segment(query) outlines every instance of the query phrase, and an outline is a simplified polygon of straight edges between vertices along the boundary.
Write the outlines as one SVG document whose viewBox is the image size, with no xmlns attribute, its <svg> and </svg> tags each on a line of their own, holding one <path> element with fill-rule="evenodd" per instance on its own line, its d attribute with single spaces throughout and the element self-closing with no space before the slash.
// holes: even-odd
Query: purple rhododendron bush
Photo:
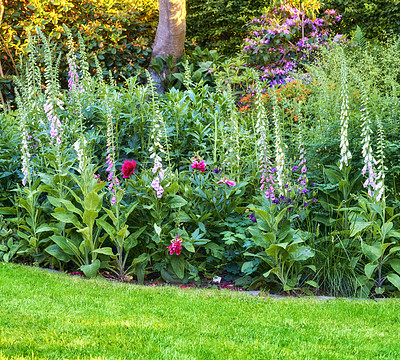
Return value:
<svg viewBox="0 0 400 360">
<path fill-rule="evenodd" d="M 303 65 L 314 61 L 319 49 L 323 46 L 328 46 L 328 39 L 334 35 L 331 31 L 331 27 L 341 21 L 341 17 L 336 10 L 325 10 L 321 17 L 309 17 L 305 10 L 301 10 L 294 7 L 289 4 L 284 4 L 279 7 L 274 7 L 261 17 L 253 19 L 249 25 L 250 36 L 245 39 L 245 44 L 243 48 L 244 53 L 249 56 L 249 65 L 262 71 L 262 79 L 266 79 L 271 80 L 271 84 L 282 84 L 294 80 L 292 74 L 303 67 Z M 335 35 L 333 41 L 337 41 L 341 39 L 343 35 Z"/>
<path fill-rule="evenodd" d="M 82 38 L 76 41 L 66 26 L 67 42 L 68 85 L 62 86 L 53 45 L 39 29 L 35 37 L 29 34 L 29 57 L 23 74 L 17 80 L 17 111 L 0 114 L 0 214 L 0 260 L 20 262 L 83 275 L 88 278 L 103 276 L 140 283 L 177 283 L 186 288 L 207 283 L 236 285 L 238 289 L 263 289 L 276 293 L 322 294 L 367 297 L 398 296 L 400 289 L 400 226 L 398 201 L 400 114 L 398 105 L 400 61 L 398 42 L 368 43 L 359 29 L 349 40 L 341 41 L 328 29 L 341 18 L 335 10 L 328 10 L 320 17 L 313 17 L 302 10 L 286 4 L 275 8 L 259 19 L 252 20 L 242 54 L 229 59 L 203 63 L 204 77 L 187 62 L 183 63 L 179 86 L 159 95 L 148 72 L 146 85 L 131 76 L 123 86 L 105 80 L 99 63 L 94 67 L 88 58 Z M 38 49 L 44 53 L 44 62 L 38 62 Z"/>
</svg>

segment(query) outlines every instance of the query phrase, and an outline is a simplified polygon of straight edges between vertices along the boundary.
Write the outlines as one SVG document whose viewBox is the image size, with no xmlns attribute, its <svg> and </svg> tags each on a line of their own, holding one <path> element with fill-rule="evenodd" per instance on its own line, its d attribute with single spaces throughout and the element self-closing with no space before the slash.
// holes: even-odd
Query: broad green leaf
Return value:
<svg viewBox="0 0 400 360">
<path fill-rule="evenodd" d="M 254 272 L 254 265 L 253 261 L 246 261 L 248 262 L 244 262 L 241 268 L 241 271 L 247 275 L 248 275 Z"/>
<path fill-rule="evenodd" d="M 95 259 L 90 265 L 81 265 L 80 270 L 84 273 L 87 278 L 95 278 L 97 275 L 100 267 L 100 263 L 99 259 Z"/>
<path fill-rule="evenodd" d="M 317 284 L 315 281 L 311 280 L 308 281 L 306 281 L 306 285 L 307 284 L 315 288 L 319 288 L 318 282 Z"/>
<path fill-rule="evenodd" d="M 361 248 L 362 246 L 362 251 L 370 260 L 375 261 L 376 261 L 382 256 L 383 252 L 380 244 L 378 243 L 376 243 L 372 245 L 367 245 L 367 244 L 363 242 Z"/>
<path fill-rule="evenodd" d="M 389 255 L 390 255 L 392 254 L 400 251 L 400 246 L 394 246 L 396 247 L 392 247 L 389 251 Z"/>
<path fill-rule="evenodd" d="M 391 222 L 387 222 L 383 224 L 381 228 L 383 237 L 383 239 L 386 239 L 388 237 L 388 233 L 393 229 L 393 223 Z"/>
<path fill-rule="evenodd" d="M 71 223 L 77 227 L 79 228 L 82 226 L 79 221 L 75 214 L 67 212 L 60 212 L 56 213 L 52 213 L 51 215 L 58 220 L 64 223 Z"/>
<path fill-rule="evenodd" d="M 391 259 L 389 262 L 389 263 L 393 270 L 397 272 L 399 275 L 400 273 L 400 259 Z"/>
<path fill-rule="evenodd" d="M 8 251 L 8 247 L 5 245 L 1 245 L 0 243 L 0 251 L 4 251 L 2 252 Z"/>
<path fill-rule="evenodd" d="M 146 253 L 144 253 L 142 254 L 136 258 L 132 260 L 132 265 L 144 262 L 145 260 L 147 263 L 148 258 L 148 254 Z"/>
<path fill-rule="evenodd" d="M 353 237 L 362 231 L 367 227 L 371 225 L 371 223 L 370 222 L 356 221 L 352 224 L 351 232 L 350 233 L 350 237 Z"/>
<path fill-rule="evenodd" d="M 366 275 L 368 279 L 371 279 L 372 277 L 372 275 L 378 265 L 378 264 L 369 263 L 365 265 L 364 270 Z"/>
<path fill-rule="evenodd" d="M 316 266 L 314 265 L 306 265 L 303 267 L 308 268 L 314 272 L 316 272 Z"/>
<path fill-rule="evenodd" d="M 163 228 L 159 227 L 155 222 L 154 224 L 154 228 L 156 232 L 156 234 L 160 237 L 162 229 Z"/>
<path fill-rule="evenodd" d="M 46 224 L 42 224 L 36 229 L 36 233 L 49 232 L 57 233 L 58 231 L 58 229 L 54 227 L 49 226 Z"/>
<path fill-rule="evenodd" d="M 84 210 L 95 211 L 97 212 L 101 210 L 102 204 L 102 197 L 97 194 L 96 192 L 92 191 L 91 192 L 90 191 L 86 197 L 85 197 L 83 205 L 84 206 Z"/>
<path fill-rule="evenodd" d="M 147 226 L 143 226 L 143 227 L 128 236 L 124 243 L 124 248 L 127 252 L 128 251 L 133 248 L 138 244 L 138 237 L 146 230 Z"/>
<path fill-rule="evenodd" d="M 390 230 L 387 234 L 387 238 L 392 238 L 392 237 L 396 238 L 400 238 L 400 232 L 395 230 Z"/>
<path fill-rule="evenodd" d="M 184 276 L 184 266 L 185 264 L 183 256 L 177 255 L 172 255 L 171 258 L 171 264 L 174 271 L 177 277 L 182 280 Z"/>
<path fill-rule="evenodd" d="M 192 243 L 188 242 L 183 242 L 183 244 L 182 244 L 184 248 L 190 252 L 194 253 L 195 251 L 195 249 Z"/>
<path fill-rule="evenodd" d="M 57 244 L 52 244 L 45 249 L 46 252 L 57 259 L 63 262 L 67 262 L 71 259 L 70 258 Z"/>
<path fill-rule="evenodd" d="M 256 227 L 251 227 L 248 229 L 252 236 L 252 238 L 256 246 L 259 246 L 265 249 L 272 243 L 275 242 L 275 236 L 273 240 L 274 241 L 268 241 L 261 230 Z"/>
<path fill-rule="evenodd" d="M 178 283 L 180 282 L 179 279 L 173 277 L 167 270 L 163 269 L 161 269 L 161 273 L 160 271 L 161 276 L 166 282 L 171 283 Z"/>
<path fill-rule="evenodd" d="M 81 216 L 82 216 L 82 211 L 79 209 L 74 205 L 73 205 L 71 201 L 63 199 L 58 200 L 65 206 L 67 210 L 77 214 Z"/>
<path fill-rule="evenodd" d="M 67 240 L 65 237 L 57 235 L 54 235 L 50 238 L 68 255 L 74 256 L 74 252 L 73 250 L 67 241 Z"/>
<path fill-rule="evenodd" d="M 136 265 L 135 271 L 138 281 L 139 284 L 143 284 L 148 260 L 146 257 L 145 261 L 141 262 Z"/>
<path fill-rule="evenodd" d="M 112 250 L 112 248 L 108 247 L 103 247 L 105 248 L 96 249 L 92 251 L 92 252 L 105 255 L 112 256 L 110 257 L 114 256 L 114 254 Z"/>
<path fill-rule="evenodd" d="M 290 257 L 292 260 L 299 261 L 304 261 L 310 258 L 314 257 L 315 254 L 314 251 L 304 246 L 300 246 L 302 247 L 297 247 L 295 251 L 290 253 Z"/>
<path fill-rule="evenodd" d="M 400 279 L 399 275 L 398 275 L 394 273 L 389 273 L 387 276 L 387 280 L 393 284 L 399 291 L 400 289 Z"/>
<path fill-rule="evenodd" d="M 288 279 L 286 283 L 284 285 L 284 291 L 289 291 L 295 288 L 298 282 L 297 278 L 290 278 L 292 279 Z"/>
<path fill-rule="evenodd" d="M 271 273 L 272 269 L 269 270 L 262 275 L 266 278 L 268 278 L 268 277 Z"/>
<path fill-rule="evenodd" d="M 56 198 L 52 196 L 48 195 L 47 198 L 50 203 L 55 207 L 61 207 L 62 205 L 62 204 L 59 199 Z"/>
<path fill-rule="evenodd" d="M 114 214 L 111 210 L 103 207 L 103 210 L 106 211 L 106 212 L 108 215 L 112 220 L 116 227 L 117 225 L 117 219 Z"/>
<path fill-rule="evenodd" d="M 17 213 L 17 209 L 12 207 L 0 207 L 0 214 L 5 215 L 16 215 Z"/>
<path fill-rule="evenodd" d="M 104 220 L 100 219 L 97 219 L 96 221 L 97 225 L 101 227 L 102 229 L 106 231 L 106 232 L 110 237 L 112 240 L 114 237 L 115 230 L 114 227 Z"/>
<path fill-rule="evenodd" d="M 78 230 L 77 231 L 82 234 L 85 240 L 91 241 L 89 227 L 86 227 L 82 228 Z"/>
<path fill-rule="evenodd" d="M 181 207 L 187 204 L 187 202 L 185 199 L 178 195 L 170 195 L 170 197 L 167 203 L 168 206 L 172 209 Z"/>
<path fill-rule="evenodd" d="M 82 219 L 85 224 L 92 228 L 98 216 L 98 211 L 93 210 L 89 210 L 85 209 Z"/>
</svg>

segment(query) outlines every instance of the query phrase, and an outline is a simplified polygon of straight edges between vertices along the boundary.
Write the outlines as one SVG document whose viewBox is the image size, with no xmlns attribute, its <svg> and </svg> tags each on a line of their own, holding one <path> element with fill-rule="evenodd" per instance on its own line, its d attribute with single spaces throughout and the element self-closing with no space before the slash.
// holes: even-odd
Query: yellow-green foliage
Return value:
<svg viewBox="0 0 400 360">
<path fill-rule="evenodd" d="M 5 76 L 15 74 L 20 62 L 19 58 L 24 55 L 27 47 L 27 29 L 34 35 L 36 26 L 40 27 L 46 35 L 55 40 L 56 53 L 61 53 L 61 69 L 66 75 L 66 68 L 65 55 L 67 51 L 66 44 L 67 43 L 63 24 L 70 28 L 75 38 L 79 30 L 83 36 L 88 53 L 90 61 L 94 61 L 91 55 L 96 53 L 104 70 L 111 70 L 117 80 L 121 75 L 128 76 L 135 75 L 143 66 L 147 66 L 151 52 L 150 46 L 153 42 L 158 21 L 158 0 L 9 0 L 3 0 L 5 10 L 3 19 L 0 25 L 1 43 L 0 52 L 2 69 Z M 8 93 L 9 89 L 2 87 L 3 92 Z"/>
</svg>

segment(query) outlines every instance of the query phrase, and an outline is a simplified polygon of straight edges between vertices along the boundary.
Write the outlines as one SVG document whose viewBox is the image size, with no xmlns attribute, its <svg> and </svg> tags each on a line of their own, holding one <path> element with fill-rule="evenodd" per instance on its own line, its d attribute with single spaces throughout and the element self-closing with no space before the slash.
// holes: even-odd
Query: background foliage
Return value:
<svg viewBox="0 0 400 360">
<path fill-rule="evenodd" d="M 187 0 L 187 38 L 202 47 L 217 49 L 226 54 L 232 54 L 238 51 L 241 45 L 242 39 L 246 37 L 247 30 L 245 26 L 252 18 L 262 15 L 263 9 L 270 5 L 272 1 L 254 0 Z"/>
<path fill-rule="evenodd" d="M 34 34 L 37 25 L 51 38 L 63 41 L 54 41 L 55 53 L 61 55 L 60 68 L 63 77 L 61 81 L 66 81 L 67 71 L 66 56 L 66 39 L 63 24 L 70 28 L 75 37 L 79 31 L 84 39 L 91 65 L 96 65 L 93 54 L 97 56 L 103 69 L 107 73 L 111 71 L 115 79 L 120 81 L 125 77 L 133 76 L 142 71 L 149 63 L 151 52 L 151 45 L 154 39 L 155 31 L 158 21 L 158 2 L 154 0 L 63 0 L 59 1 L 43 0 L 4 0 L 5 11 L 4 17 L 0 26 L 1 39 L 0 55 L 2 72 L 1 91 L 6 99 L 13 99 L 12 85 L 10 75 L 15 75 L 20 65 L 19 58 L 26 54 L 27 44 L 27 30 Z"/>
<path fill-rule="evenodd" d="M 338 32 L 348 34 L 354 31 L 359 25 L 366 34 L 366 37 L 371 39 L 377 37 L 382 39 L 391 36 L 399 34 L 400 18 L 400 3 L 396 0 L 326 0 L 324 3 L 325 8 L 336 9 L 343 15 L 342 21 L 338 27 Z"/>
</svg>

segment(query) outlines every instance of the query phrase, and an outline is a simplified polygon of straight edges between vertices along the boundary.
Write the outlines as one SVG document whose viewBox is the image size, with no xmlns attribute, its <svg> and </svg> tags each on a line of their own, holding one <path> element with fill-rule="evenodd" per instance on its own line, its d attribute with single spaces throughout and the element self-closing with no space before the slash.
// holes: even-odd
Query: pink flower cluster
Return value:
<svg viewBox="0 0 400 360">
<path fill-rule="evenodd" d="M 236 182 L 230 180 L 226 177 L 224 177 L 218 181 L 217 184 L 219 184 L 223 183 L 231 186 L 235 186 L 236 184 Z"/>
<path fill-rule="evenodd" d="M 44 108 L 47 117 L 50 124 L 50 135 L 53 140 L 54 138 L 59 145 L 61 143 L 61 139 L 62 125 L 60 121 L 57 117 L 54 111 L 53 104 L 49 101 L 45 103 Z"/>
<path fill-rule="evenodd" d="M 275 200 L 274 192 L 275 190 L 273 186 L 275 185 L 274 178 L 276 177 L 272 175 L 276 172 L 276 168 L 273 167 L 269 169 L 269 174 L 265 172 L 262 173 L 261 184 L 260 190 L 264 190 L 265 184 L 266 186 L 265 195 L 266 197 L 271 199 L 272 201 Z"/>
<path fill-rule="evenodd" d="M 192 157 L 192 162 L 191 166 L 193 170 L 199 169 L 203 174 L 205 171 L 205 169 L 206 165 L 204 161 L 201 157 L 194 157 L 193 159 Z"/>
<path fill-rule="evenodd" d="M 153 181 L 152 180 L 151 186 L 156 192 L 156 194 L 157 198 L 161 198 L 163 194 L 164 190 L 162 186 L 161 185 L 161 181 L 164 179 L 165 175 L 165 171 L 162 167 L 162 160 L 160 156 L 155 153 L 154 153 L 150 155 L 150 158 L 154 158 L 154 167 L 153 165 L 152 171 L 156 176 Z"/>
<path fill-rule="evenodd" d="M 182 247 L 182 239 L 180 239 L 180 236 L 182 235 L 176 235 L 176 237 L 174 241 L 171 241 L 171 245 L 167 247 L 170 253 L 170 255 L 174 255 L 172 254 L 176 253 L 176 255 L 180 255 Z"/>
</svg>

